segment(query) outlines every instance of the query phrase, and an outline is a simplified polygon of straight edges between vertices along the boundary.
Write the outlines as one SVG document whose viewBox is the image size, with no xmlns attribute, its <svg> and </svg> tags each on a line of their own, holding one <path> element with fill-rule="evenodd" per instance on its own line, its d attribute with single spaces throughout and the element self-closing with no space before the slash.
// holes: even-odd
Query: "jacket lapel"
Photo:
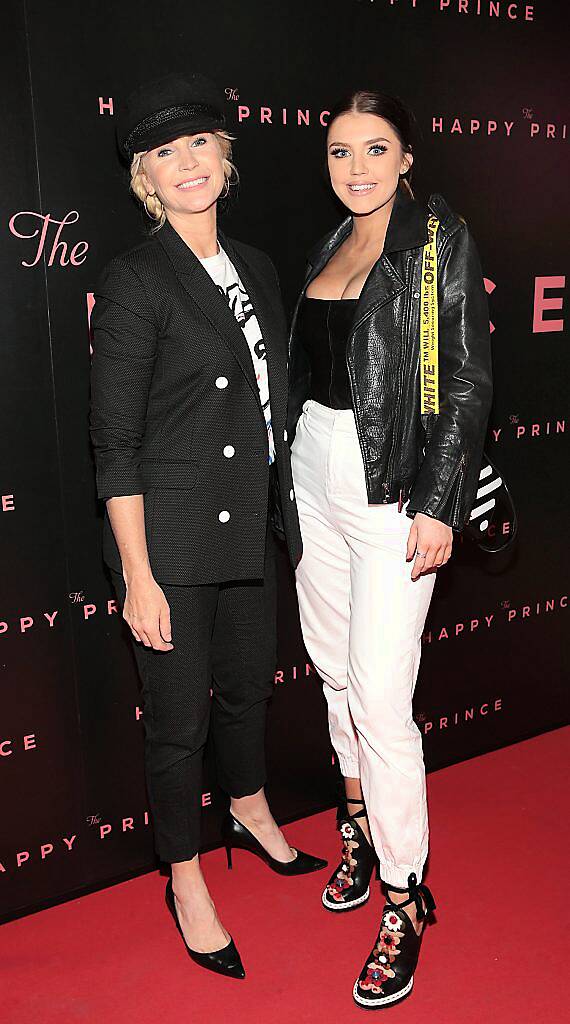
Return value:
<svg viewBox="0 0 570 1024">
<path fill-rule="evenodd" d="M 280 347 L 278 313 L 275 309 L 275 297 L 271 293 L 263 276 L 246 261 L 238 250 L 225 235 L 220 234 L 221 244 L 234 264 L 253 305 L 263 339 L 266 353 L 272 418 L 273 423 L 280 427 L 284 422 L 286 413 L 287 395 L 286 338 L 283 332 L 282 343 Z"/>
<path fill-rule="evenodd" d="M 405 290 L 405 281 L 397 270 L 391 254 L 423 246 L 427 241 L 427 228 L 428 210 L 399 189 L 397 190 L 389 221 L 383 251 L 372 268 L 364 284 L 356 307 L 352 331 L 375 310 L 393 300 Z M 313 279 L 319 275 L 335 252 L 352 231 L 352 217 L 348 217 L 309 254 L 309 264 L 302 294 Z"/>
<path fill-rule="evenodd" d="M 244 334 L 223 296 L 207 272 L 193 252 L 171 225 L 167 221 L 156 237 L 171 262 L 178 278 L 190 296 L 230 350 L 240 366 L 259 403 L 259 393 L 251 356 Z"/>
</svg>

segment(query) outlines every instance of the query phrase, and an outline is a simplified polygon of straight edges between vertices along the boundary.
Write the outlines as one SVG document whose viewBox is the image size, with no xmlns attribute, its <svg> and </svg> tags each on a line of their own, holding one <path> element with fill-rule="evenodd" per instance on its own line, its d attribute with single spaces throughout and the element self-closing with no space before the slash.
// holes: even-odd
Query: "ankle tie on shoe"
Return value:
<svg viewBox="0 0 570 1024">
<path fill-rule="evenodd" d="M 415 904 L 418 921 L 422 921 L 427 915 L 436 909 L 436 905 L 432 894 L 428 886 L 423 883 L 418 884 L 416 874 L 412 872 L 408 877 L 408 884 L 406 888 L 400 888 L 386 882 L 387 891 L 387 901 L 391 906 L 401 909 L 412 904 Z M 401 903 L 397 903 L 391 899 L 388 892 L 409 893 L 409 898 Z"/>
<path fill-rule="evenodd" d="M 337 828 L 348 819 L 354 819 L 366 817 L 367 813 L 364 800 L 355 798 L 347 798 L 344 794 L 340 794 L 337 806 Z M 348 803 L 353 804 L 362 805 L 354 813 L 350 813 L 348 807 Z"/>
</svg>

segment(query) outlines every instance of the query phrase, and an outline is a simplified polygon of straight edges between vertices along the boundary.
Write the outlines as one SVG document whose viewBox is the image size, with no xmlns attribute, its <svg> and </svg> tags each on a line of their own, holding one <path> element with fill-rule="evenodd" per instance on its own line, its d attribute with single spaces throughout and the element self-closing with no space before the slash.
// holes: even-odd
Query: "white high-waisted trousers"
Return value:
<svg viewBox="0 0 570 1024">
<path fill-rule="evenodd" d="M 305 403 L 292 448 L 292 466 L 303 541 L 303 555 L 295 573 L 305 647 L 324 683 L 331 739 L 343 776 L 360 778 L 374 846 L 379 858 L 383 881 L 404 888 L 412 871 L 420 882 L 428 849 L 428 816 L 421 735 L 412 718 L 412 699 L 420 663 L 421 637 L 435 582 L 435 572 L 411 581 L 412 563 L 406 562 L 406 546 L 412 520 L 394 504 L 368 505 L 363 464 L 352 410 L 335 411 L 310 400 Z"/>
</svg>

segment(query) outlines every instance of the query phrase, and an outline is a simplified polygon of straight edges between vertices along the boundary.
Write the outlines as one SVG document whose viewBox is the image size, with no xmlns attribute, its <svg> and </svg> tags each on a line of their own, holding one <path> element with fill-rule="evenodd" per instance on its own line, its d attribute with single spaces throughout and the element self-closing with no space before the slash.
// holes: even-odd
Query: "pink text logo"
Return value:
<svg viewBox="0 0 570 1024">
<path fill-rule="evenodd" d="M 78 222 L 80 216 L 78 211 L 70 210 L 61 221 L 48 214 L 44 215 L 31 211 L 21 211 L 13 215 L 9 222 L 9 230 L 16 238 L 34 240 L 36 248 L 31 262 L 22 260 L 21 265 L 27 268 L 36 266 L 44 256 L 49 268 L 57 261 L 61 267 L 79 266 L 85 261 L 89 247 L 88 241 L 80 240 L 71 245 L 61 237 L 65 228 Z"/>
</svg>

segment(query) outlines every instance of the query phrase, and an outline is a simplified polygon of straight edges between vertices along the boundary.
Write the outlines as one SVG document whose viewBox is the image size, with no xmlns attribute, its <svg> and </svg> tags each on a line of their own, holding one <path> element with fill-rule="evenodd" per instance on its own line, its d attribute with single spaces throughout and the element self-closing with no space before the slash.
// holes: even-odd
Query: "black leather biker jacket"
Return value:
<svg viewBox="0 0 570 1024">
<path fill-rule="evenodd" d="M 406 512 L 411 518 L 419 511 L 460 531 L 467 522 L 475 500 L 487 422 L 492 396 L 492 380 L 488 305 L 478 253 L 465 222 L 451 210 L 442 196 L 434 193 L 425 206 L 398 190 L 391 214 L 383 251 L 365 282 L 356 309 L 347 348 L 347 362 L 353 407 L 365 472 L 369 504 L 407 502 Z M 439 415 L 420 413 L 419 326 L 421 277 L 423 246 L 427 241 L 427 220 L 432 213 L 441 221 L 437 235 L 439 330 Z M 353 227 L 350 216 L 312 250 L 303 287 L 293 319 L 289 349 L 290 390 L 288 428 L 290 444 L 310 386 L 310 367 L 297 326 L 297 312 L 306 287 L 321 271 Z"/>
</svg>

